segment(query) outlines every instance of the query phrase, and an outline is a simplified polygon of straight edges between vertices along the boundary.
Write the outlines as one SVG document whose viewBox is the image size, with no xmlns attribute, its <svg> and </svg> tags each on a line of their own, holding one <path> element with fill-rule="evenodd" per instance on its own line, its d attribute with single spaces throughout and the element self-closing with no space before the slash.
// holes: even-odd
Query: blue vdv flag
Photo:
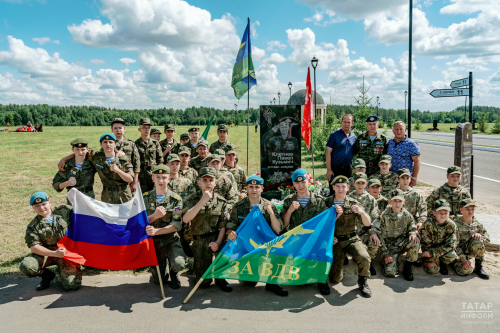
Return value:
<svg viewBox="0 0 500 333">
<path fill-rule="evenodd" d="M 239 99 L 253 86 L 257 84 L 251 53 L 250 26 L 250 20 L 248 17 L 248 23 L 242 38 L 233 70 L 231 86 L 233 87 L 236 98 Z"/>
</svg>

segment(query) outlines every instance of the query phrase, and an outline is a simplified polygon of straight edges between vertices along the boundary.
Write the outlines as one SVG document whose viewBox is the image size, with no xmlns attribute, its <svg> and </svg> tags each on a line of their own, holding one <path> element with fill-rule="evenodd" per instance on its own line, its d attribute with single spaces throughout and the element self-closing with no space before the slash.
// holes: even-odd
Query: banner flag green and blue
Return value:
<svg viewBox="0 0 500 333">
<path fill-rule="evenodd" d="M 211 116 L 211 118 L 210 118 L 207 126 L 204 131 L 202 135 L 202 138 L 205 140 L 207 140 L 210 128 L 212 124 L 215 117 L 216 116 Z"/>
<path fill-rule="evenodd" d="M 325 283 L 332 264 L 332 252 L 336 215 L 335 207 L 331 208 L 282 235 L 277 237 L 265 220 L 258 206 L 255 206 L 236 231 L 237 239 L 226 244 L 212 264 L 203 275 L 202 279 L 216 278 L 270 283 L 284 285 L 298 285 L 318 282 Z"/>
<path fill-rule="evenodd" d="M 248 22 L 243 36 L 241 42 L 238 54 L 236 59 L 234 68 L 233 69 L 231 86 L 234 90 L 235 95 L 238 100 L 253 86 L 257 84 L 251 53 L 250 26 L 250 20 L 248 17 Z"/>
</svg>

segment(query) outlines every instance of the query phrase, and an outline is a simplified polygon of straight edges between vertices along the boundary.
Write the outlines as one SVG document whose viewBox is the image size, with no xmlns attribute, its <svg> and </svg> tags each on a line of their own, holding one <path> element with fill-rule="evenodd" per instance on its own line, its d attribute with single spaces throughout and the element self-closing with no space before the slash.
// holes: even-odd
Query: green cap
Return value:
<svg viewBox="0 0 500 333">
<path fill-rule="evenodd" d="M 170 172 L 170 170 L 168 166 L 161 164 L 162 165 L 158 165 L 153 169 L 152 173 L 155 174 L 164 174 L 162 173 L 169 174 Z"/>
<path fill-rule="evenodd" d="M 366 164 L 364 160 L 359 158 L 357 159 L 353 162 L 352 168 L 366 168 Z"/>
<path fill-rule="evenodd" d="M 213 154 L 207 157 L 207 163 L 210 163 L 214 161 L 218 161 L 221 162 L 221 157 L 218 155 Z"/>
<path fill-rule="evenodd" d="M 331 181 L 331 185 L 333 186 L 338 183 L 346 183 L 348 186 L 349 180 L 347 177 L 341 175 L 336 177 Z"/>
<path fill-rule="evenodd" d="M 189 128 L 188 132 L 199 131 L 199 128 L 197 127 L 193 127 Z"/>
<path fill-rule="evenodd" d="M 218 131 L 224 131 L 228 132 L 228 128 L 227 125 L 223 124 L 219 124 L 217 130 Z"/>
<path fill-rule="evenodd" d="M 405 200 L 404 192 L 403 191 L 399 189 L 395 189 L 392 193 L 394 194 L 391 198 L 391 200 L 399 199 L 400 200 Z"/>
<path fill-rule="evenodd" d="M 392 159 L 393 158 L 389 155 L 382 155 L 380 159 L 379 163 L 385 162 L 387 163 L 391 163 Z"/>
<path fill-rule="evenodd" d="M 447 169 L 447 173 L 448 175 L 453 174 L 461 174 L 461 168 L 457 166 L 452 166 Z"/>
<path fill-rule="evenodd" d="M 180 146 L 178 152 L 179 156 L 180 154 L 184 154 L 191 155 L 191 151 L 188 147 L 184 146 Z"/>
<path fill-rule="evenodd" d="M 156 128 L 152 128 L 150 132 L 150 134 L 161 134 L 161 131 L 160 130 Z"/>
<path fill-rule="evenodd" d="M 399 179 L 400 178 L 404 175 L 410 176 L 411 178 L 411 173 L 409 169 L 405 168 L 403 168 L 397 171 L 399 172 L 397 174 Z"/>
<path fill-rule="evenodd" d="M 354 176 L 354 183 L 360 182 L 361 181 L 366 182 L 368 181 L 367 177 L 365 173 L 363 173 L 359 172 L 361 173 L 356 173 Z"/>
<path fill-rule="evenodd" d="M 225 154 L 226 154 L 224 150 L 222 149 L 216 149 L 214 152 L 214 154 L 218 155 L 222 158 L 225 158 Z"/>
<path fill-rule="evenodd" d="M 180 163 L 180 159 L 178 155 L 176 154 L 169 154 L 169 156 L 167 158 L 167 163 L 175 161 L 179 161 Z"/>
<path fill-rule="evenodd" d="M 75 139 L 70 142 L 70 145 L 74 147 L 79 148 L 87 147 L 88 145 L 88 140 L 85 139 L 80 137 Z"/>
<path fill-rule="evenodd" d="M 217 176 L 216 171 L 214 168 L 210 167 L 204 167 L 200 169 L 199 173 L 199 177 L 201 178 L 205 176 L 209 176 L 213 178 L 216 178 Z"/>
<path fill-rule="evenodd" d="M 226 150 L 225 154 L 237 154 L 236 150 L 231 149 L 227 151 Z"/>
<path fill-rule="evenodd" d="M 463 199 L 460 204 L 461 208 L 464 208 L 470 206 L 476 206 L 476 202 L 472 199 L 468 198 L 467 199 Z"/>
<path fill-rule="evenodd" d="M 180 135 L 180 140 L 189 139 L 190 139 L 189 134 L 185 133 L 184 133 Z"/>
<path fill-rule="evenodd" d="M 439 199 L 435 201 L 433 205 L 433 209 L 434 211 L 438 211 L 444 209 L 450 211 L 451 211 L 451 209 L 450 205 L 446 200 L 442 199 Z"/>
<path fill-rule="evenodd" d="M 164 127 L 164 131 L 167 130 L 175 130 L 175 125 L 173 124 L 165 124 Z"/>
<path fill-rule="evenodd" d="M 370 187 L 374 185 L 377 185 L 382 186 L 380 180 L 376 178 L 373 178 L 368 181 L 368 185 L 366 186 Z"/>
<path fill-rule="evenodd" d="M 111 126 L 114 126 L 112 125 L 116 123 L 120 123 L 124 125 L 125 125 L 125 121 L 121 118 L 114 118 L 111 123 Z"/>
<path fill-rule="evenodd" d="M 140 118 L 139 125 L 151 125 L 151 122 L 149 118 L 142 118 L 141 120 Z"/>
<path fill-rule="evenodd" d="M 197 147 L 202 146 L 208 147 L 208 142 L 205 140 L 200 140 L 198 143 Z"/>
</svg>

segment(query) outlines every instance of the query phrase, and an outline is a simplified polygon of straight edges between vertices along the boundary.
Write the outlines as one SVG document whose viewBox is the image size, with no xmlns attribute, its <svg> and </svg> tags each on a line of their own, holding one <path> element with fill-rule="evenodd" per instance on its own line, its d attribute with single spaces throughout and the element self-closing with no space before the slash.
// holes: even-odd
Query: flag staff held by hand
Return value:
<svg viewBox="0 0 500 333">
<path fill-rule="evenodd" d="M 162 299 L 165 299 L 164 289 L 161 275 L 160 271 L 159 266 L 156 266 L 157 272 L 159 278 L 160 288 L 161 286 Z"/>
</svg>

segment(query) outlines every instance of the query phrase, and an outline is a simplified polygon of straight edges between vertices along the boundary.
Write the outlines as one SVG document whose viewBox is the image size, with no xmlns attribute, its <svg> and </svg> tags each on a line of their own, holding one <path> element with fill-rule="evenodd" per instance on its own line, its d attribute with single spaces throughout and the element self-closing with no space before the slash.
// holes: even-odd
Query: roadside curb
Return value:
<svg viewBox="0 0 500 333">
<path fill-rule="evenodd" d="M 447 143 L 434 141 L 421 140 L 417 139 L 413 139 L 414 141 L 418 143 L 431 144 L 443 146 L 455 147 L 455 144 L 451 143 Z M 499 153 L 500 153 L 500 148 L 494 148 L 477 146 L 473 145 L 473 149 L 475 150 L 492 152 Z"/>
</svg>

